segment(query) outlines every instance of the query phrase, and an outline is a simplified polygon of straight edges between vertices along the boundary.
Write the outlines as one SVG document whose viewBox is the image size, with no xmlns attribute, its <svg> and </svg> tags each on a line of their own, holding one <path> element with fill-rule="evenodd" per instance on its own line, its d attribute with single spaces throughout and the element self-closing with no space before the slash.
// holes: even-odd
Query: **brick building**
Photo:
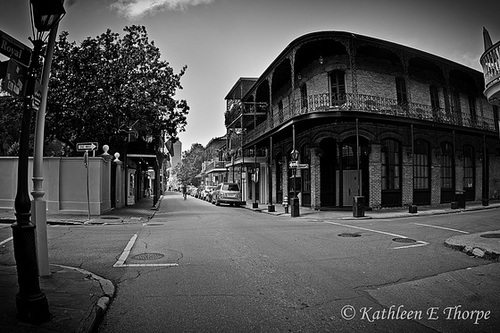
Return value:
<svg viewBox="0 0 500 333">
<path fill-rule="evenodd" d="M 271 204 L 281 203 L 284 197 L 298 195 L 301 205 L 321 209 L 352 207 L 353 196 L 364 195 L 365 205 L 372 208 L 447 203 L 455 200 L 457 192 L 463 192 L 467 201 L 496 198 L 500 189 L 500 142 L 498 134 L 498 107 L 490 104 L 483 95 L 484 85 L 482 73 L 440 57 L 390 42 L 345 32 L 326 31 L 308 34 L 296 39 L 284 49 L 259 78 L 240 79 L 226 97 L 227 105 L 225 119 L 231 153 L 242 160 L 240 177 L 245 193 L 244 198 L 252 200 L 252 193 L 258 193 L 259 202 Z M 301 168 L 290 167 L 293 150 L 298 152 L 297 162 Z"/>
</svg>

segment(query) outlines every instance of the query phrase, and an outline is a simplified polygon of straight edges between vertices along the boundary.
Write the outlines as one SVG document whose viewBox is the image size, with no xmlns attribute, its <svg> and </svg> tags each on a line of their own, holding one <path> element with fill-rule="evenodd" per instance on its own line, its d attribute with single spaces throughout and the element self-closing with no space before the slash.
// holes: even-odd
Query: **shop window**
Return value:
<svg viewBox="0 0 500 333">
<path fill-rule="evenodd" d="M 473 188 L 475 184 L 475 170 L 474 155 L 474 151 L 473 147 L 469 145 L 465 145 L 463 148 L 463 156 L 464 178 L 464 188 Z"/>
<path fill-rule="evenodd" d="M 414 189 L 419 190 L 426 190 L 430 188 L 430 151 L 429 144 L 422 140 L 416 140 L 414 146 Z"/>
<path fill-rule="evenodd" d="M 311 157 L 310 152 L 311 150 L 309 145 L 305 145 L 302 150 L 301 159 L 301 163 L 304 164 L 308 164 L 309 168 L 301 170 L 302 182 L 302 188 L 303 192 L 308 193 L 312 192 L 311 191 L 311 175 L 310 171 Z"/>
<path fill-rule="evenodd" d="M 441 155 L 442 153 L 441 162 L 441 189 L 454 189 L 454 159 L 453 148 L 452 144 L 448 142 L 444 142 L 441 146 Z"/>
<path fill-rule="evenodd" d="M 400 143 L 396 141 L 391 139 L 387 139 L 382 142 L 382 190 L 399 190 L 401 186 L 401 150 Z"/>
</svg>

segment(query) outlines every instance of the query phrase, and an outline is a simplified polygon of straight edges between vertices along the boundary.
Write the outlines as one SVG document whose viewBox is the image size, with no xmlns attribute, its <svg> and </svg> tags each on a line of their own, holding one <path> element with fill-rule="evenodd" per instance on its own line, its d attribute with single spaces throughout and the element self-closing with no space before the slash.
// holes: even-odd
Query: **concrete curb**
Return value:
<svg viewBox="0 0 500 333">
<path fill-rule="evenodd" d="M 53 264 L 56 266 L 66 269 L 73 270 L 85 275 L 97 281 L 100 285 L 103 292 L 103 295 L 99 298 L 90 311 L 90 312 L 82 321 L 79 325 L 75 332 L 89 333 L 97 331 L 98 326 L 102 320 L 107 309 L 111 301 L 115 294 L 115 287 L 111 281 L 86 270 L 78 268 L 62 265 Z"/>
<path fill-rule="evenodd" d="M 490 231 L 473 234 L 465 235 L 454 236 L 449 238 L 444 241 L 445 246 L 456 250 L 461 251 L 471 256 L 481 258 L 492 261 L 500 261 L 500 251 L 497 244 L 495 249 L 495 243 L 488 244 L 485 240 L 481 239 L 481 235 L 484 235 L 494 233 L 500 233 L 500 229 L 499 231 Z"/>
</svg>

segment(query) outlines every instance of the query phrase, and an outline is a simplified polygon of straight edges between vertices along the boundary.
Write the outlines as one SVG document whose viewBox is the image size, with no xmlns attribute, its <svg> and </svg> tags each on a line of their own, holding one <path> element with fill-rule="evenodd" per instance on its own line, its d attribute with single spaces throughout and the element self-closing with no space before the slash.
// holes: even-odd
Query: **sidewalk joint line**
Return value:
<svg viewBox="0 0 500 333">
<path fill-rule="evenodd" d="M 415 225 L 431 227 L 441 229 L 453 231 L 466 234 L 469 234 L 469 232 L 463 231 L 456 229 L 444 227 L 432 225 L 419 223 L 411 223 Z"/>
</svg>

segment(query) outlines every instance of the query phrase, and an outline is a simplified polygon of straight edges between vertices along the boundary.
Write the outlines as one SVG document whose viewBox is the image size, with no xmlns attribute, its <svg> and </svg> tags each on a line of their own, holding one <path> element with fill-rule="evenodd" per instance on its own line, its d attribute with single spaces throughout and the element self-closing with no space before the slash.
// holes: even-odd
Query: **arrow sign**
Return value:
<svg viewBox="0 0 500 333">
<path fill-rule="evenodd" d="M 8 57 L 17 61 L 24 66 L 29 67 L 31 56 L 32 50 L 27 46 L 10 36 L 0 30 L 0 52 Z"/>
<path fill-rule="evenodd" d="M 93 151 L 97 149 L 98 147 L 98 143 L 96 142 L 87 142 L 83 143 L 77 143 L 77 151 L 80 152 L 89 151 Z"/>
</svg>

